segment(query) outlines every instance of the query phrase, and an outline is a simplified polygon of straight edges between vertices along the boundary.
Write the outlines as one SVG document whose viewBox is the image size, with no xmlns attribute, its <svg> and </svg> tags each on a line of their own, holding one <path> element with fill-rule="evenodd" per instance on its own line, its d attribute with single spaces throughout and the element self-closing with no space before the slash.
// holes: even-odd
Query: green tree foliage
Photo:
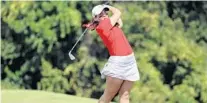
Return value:
<svg viewBox="0 0 207 103">
<path fill-rule="evenodd" d="M 63 93 L 69 89 L 70 88 L 68 84 L 69 84 L 67 78 L 65 78 L 62 71 L 56 68 L 52 68 L 52 65 L 48 62 L 46 60 L 42 59 L 41 62 L 42 62 L 42 66 L 41 75 L 43 76 L 43 80 L 42 78 L 41 80 L 38 84 L 38 89 L 40 89 L 50 91 L 59 92 Z"/>
<path fill-rule="evenodd" d="M 68 51 L 72 46 L 83 30 L 80 25 L 86 20 L 90 20 L 92 7 L 97 4 L 104 3 L 98 1 L 94 2 L 90 1 L 80 2 L 70 1 L 52 1 L 38 2 L 32 1 L 28 2 L 10 1 L 2 1 L 1 13 L 2 29 L 1 47 L 2 83 L 5 88 L 14 88 L 37 89 L 64 93 L 87 97 L 99 98 L 103 92 L 105 86 L 104 81 L 100 77 L 100 71 L 109 56 L 107 51 L 95 31 L 88 32 L 80 44 L 75 49 L 73 54 L 77 56 L 77 60 L 71 62 L 68 57 Z M 142 80 L 136 82 L 132 90 L 131 97 L 132 103 L 207 103 L 207 53 L 207 38 L 207 23 L 207 15 L 206 10 L 207 2 L 160 2 L 132 2 L 117 1 L 111 3 L 122 11 L 122 17 L 124 24 L 123 29 L 134 51 Z M 11 87 L 12 83 L 16 86 Z"/>
</svg>

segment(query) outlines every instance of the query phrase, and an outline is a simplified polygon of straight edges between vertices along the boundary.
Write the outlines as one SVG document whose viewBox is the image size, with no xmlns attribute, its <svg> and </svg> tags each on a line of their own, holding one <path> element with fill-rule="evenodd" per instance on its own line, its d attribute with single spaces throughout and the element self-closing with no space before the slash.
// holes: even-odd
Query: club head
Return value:
<svg viewBox="0 0 207 103">
<path fill-rule="evenodd" d="M 71 53 L 70 51 L 69 53 L 69 57 L 71 60 L 75 60 L 75 58 Z"/>
</svg>

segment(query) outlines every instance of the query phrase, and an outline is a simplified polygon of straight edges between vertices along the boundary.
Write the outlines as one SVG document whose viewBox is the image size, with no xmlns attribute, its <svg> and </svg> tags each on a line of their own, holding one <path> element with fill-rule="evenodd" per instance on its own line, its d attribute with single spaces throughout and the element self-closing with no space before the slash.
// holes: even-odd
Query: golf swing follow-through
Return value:
<svg viewBox="0 0 207 103">
<path fill-rule="evenodd" d="M 109 52 L 110 56 L 107 62 L 104 67 L 100 72 L 102 78 L 106 78 L 106 87 L 103 94 L 99 99 L 99 103 L 110 103 L 110 102 L 118 92 L 119 96 L 119 102 L 122 103 L 129 103 L 129 99 L 130 91 L 133 85 L 134 81 L 140 80 L 139 73 L 136 61 L 133 51 L 130 45 L 121 28 L 123 25 L 121 17 L 121 11 L 118 9 L 114 7 L 107 5 L 96 5 L 92 10 L 92 14 L 93 18 L 91 23 L 86 24 L 86 29 L 83 33 L 70 51 L 69 53 L 69 57 L 73 60 L 76 58 L 71 54 L 71 52 L 80 40 L 87 30 L 95 30 L 102 40 L 104 45 L 105 45 Z M 112 12 L 112 16 L 110 17 L 109 18 L 108 11 Z"/>
</svg>

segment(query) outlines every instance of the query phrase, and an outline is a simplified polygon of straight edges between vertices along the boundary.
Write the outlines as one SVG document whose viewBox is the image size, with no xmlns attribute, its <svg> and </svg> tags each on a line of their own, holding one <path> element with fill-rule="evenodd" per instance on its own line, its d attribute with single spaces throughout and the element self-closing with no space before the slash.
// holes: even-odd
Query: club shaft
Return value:
<svg viewBox="0 0 207 103">
<path fill-rule="evenodd" d="M 79 38 L 78 39 L 75 44 L 69 52 L 70 53 L 71 53 L 77 44 L 81 39 L 88 29 L 86 28 Z"/>
<path fill-rule="evenodd" d="M 77 44 L 81 39 L 85 33 L 88 29 L 87 30 L 87 27 L 78 39 L 75 44 L 69 52 L 70 55 L 71 53 Z M 103 4 L 109 4 L 109 1 L 108 1 Z M 90 24 L 90 26 L 91 26 L 91 25 Z"/>
</svg>

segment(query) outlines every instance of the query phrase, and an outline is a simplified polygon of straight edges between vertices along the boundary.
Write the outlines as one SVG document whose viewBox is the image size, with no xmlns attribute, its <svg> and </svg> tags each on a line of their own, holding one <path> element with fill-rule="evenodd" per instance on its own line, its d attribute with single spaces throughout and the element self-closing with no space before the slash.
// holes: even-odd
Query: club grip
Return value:
<svg viewBox="0 0 207 103">
<path fill-rule="evenodd" d="M 105 5 L 109 5 L 109 1 L 108 1 L 103 4 Z"/>
<path fill-rule="evenodd" d="M 105 5 L 109 5 L 110 3 L 111 2 L 107 1 L 103 4 Z"/>
</svg>

